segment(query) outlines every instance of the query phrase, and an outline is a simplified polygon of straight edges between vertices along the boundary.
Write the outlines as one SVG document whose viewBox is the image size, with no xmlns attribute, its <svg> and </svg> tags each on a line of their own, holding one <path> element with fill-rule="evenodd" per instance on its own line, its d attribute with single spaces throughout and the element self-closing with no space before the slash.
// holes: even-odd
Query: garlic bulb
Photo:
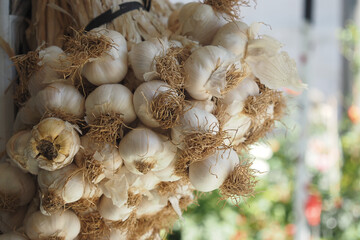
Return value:
<svg viewBox="0 0 360 240">
<path fill-rule="evenodd" d="M 206 111 L 199 108 L 194 107 L 188 111 L 181 117 L 180 121 L 180 125 L 177 126 L 171 129 L 171 136 L 172 140 L 180 149 L 184 149 L 184 144 L 185 136 L 191 134 L 205 133 L 209 133 L 215 135 L 219 130 L 219 123 L 216 117 L 212 114 Z"/>
<path fill-rule="evenodd" d="M 173 182 L 178 180 L 182 177 L 181 176 L 177 176 L 175 172 L 175 162 L 177 161 L 172 161 L 169 166 L 168 165 L 165 169 L 158 171 L 154 171 L 152 172 L 160 181 L 165 182 Z M 150 188 L 149 190 L 151 190 Z"/>
<path fill-rule="evenodd" d="M 0 210 L 0 232 L 5 233 L 7 233 L 15 230 L 20 228 L 23 224 L 27 209 L 27 206 L 24 206 L 20 207 L 15 210 Z M 1 240 L 1 235 L 0 238 Z"/>
<path fill-rule="evenodd" d="M 37 93 L 48 85 L 61 79 L 63 74 L 60 72 L 70 64 L 66 60 L 66 55 L 61 48 L 55 46 L 51 46 L 39 51 L 38 55 L 40 60 L 38 63 L 40 69 L 32 74 L 33 75 L 29 78 L 28 87 L 31 96 L 36 96 Z"/>
<path fill-rule="evenodd" d="M 164 196 L 162 196 L 155 190 L 153 190 L 152 192 L 151 190 L 152 198 L 146 198 L 148 197 L 143 198 L 143 199 L 140 204 L 136 210 L 136 214 L 137 218 L 141 218 L 141 217 L 153 215 L 160 211 L 165 207 L 166 207 L 168 202 L 168 198 Z"/>
<path fill-rule="evenodd" d="M 40 209 L 43 214 L 50 215 L 56 212 L 61 208 L 67 203 L 71 203 L 79 200 L 83 196 L 85 188 L 86 183 L 84 180 L 81 170 L 74 165 L 72 164 L 56 171 L 50 172 L 44 170 L 40 170 L 38 176 L 38 182 L 41 193 L 41 204 Z"/>
<path fill-rule="evenodd" d="M 140 120 L 147 126 L 153 128 L 160 127 L 166 129 L 173 127 L 177 122 L 179 118 L 184 112 L 185 97 L 179 92 L 174 89 L 172 89 L 169 85 L 162 81 L 157 80 L 153 80 L 142 84 L 137 88 L 134 94 L 133 99 L 135 111 Z"/>
<path fill-rule="evenodd" d="M 119 145 L 119 151 L 124 161 L 126 168 L 131 172 L 135 174 L 145 174 L 150 171 L 158 171 L 166 168 L 174 159 L 176 152 L 176 147 L 164 136 L 158 134 L 149 129 L 145 128 L 138 128 L 129 132 L 121 141 Z"/>
<path fill-rule="evenodd" d="M 31 128 L 39 122 L 42 116 L 42 114 L 38 111 L 34 96 L 33 98 L 32 96 L 25 104 L 23 107 L 21 107 L 16 116 L 13 129 L 15 133 L 16 132 L 27 129 Z"/>
<path fill-rule="evenodd" d="M 271 89 L 277 89 L 285 87 L 295 90 L 300 90 L 307 86 L 302 83 L 298 74 L 295 61 L 289 57 L 289 55 L 285 51 L 279 52 L 281 47 L 281 43 L 274 39 L 265 35 L 261 37 L 263 38 L 249 40 L 247 50 L 247 54 L 245 61 L 249 66 L 253 74 L 259 79 L 262 84 Z"/>
<path fill-rule="evenodd" d="M 227 150 L 219 150 L 212 155 L 201 161 L 196 162 L 190 165 L 189 170 L 189 177 L 190 181 L 196 190 L 204 192 L 209 192 L 219 188 L 234 168 L 239 162 L 238 156 L 234 150 L 229 149 Z"/>
<path fill-rule="evenodd" d="M 50 171 L 53 171 L 69 165 L 72 161 L 80 146 L 80 139 L 77 131 L 79 131 L 76 126 L 57 118 L 46 118 L 33 128 L 31 132 L 32 136 L 29 141 L 26 151 L 26 155 L 30 158 L 36 159 L 40 168 Z"/>
<path fill-rule="evenodd" d="M 115 221 L 126 221 L 134 209 L 134 207 L 129 207 L 125 205 L 125 204 L 120 207 L 117 206 L 113 204 L 112 199 L 108 198 L 105 196 L 103 196 L 100 201 L 99 205 L 98 206 L 98 210 L 101 216 L 104 218 L 108 220 Z"/>
<path fill-rule="evenodd" d="M 99 182 L 106 177 L 110 177 L 115 173 L 117 169 L 121 167 L 122 163 L 122 159 L 117 148 L 113 145 L 109 144 L 100 144 L 94 141 L 86 135 L 80 138 L 82 147 L 75 156 L 75 162 L 78 167 L 85 167 L 85 172 L 87 177 L 95 184 Z"/>
<path fill-rule="evenodd" d="M 114 143 L 119 137 L 122 124 L 129 124 L 135 120 L 136 116 L 133 105 L 133 94 L 124 86 L 120 84 L 105 84 L 98 87 L 92 92 L 90 93 L 85 102 L 86 116 L 86 120 L 91 127 L 88 135 L 96 141 L 103 142 Z"/>
<path fill-rule="evenodd" d="M 156 73 L 156 63 L 155 58 L 160 56 L 164 56 L 169 48 L 174 47 L 180 47 L 182 46 L 179 42 L 175 41 L 168 41 L 165 37 L 164 39 L 156 38 L 152 38 L 142 42 L 135 45 L 129 53 L 129 60 L 131 64 L 132 68 L 137 79 L 144 81 L 148 81 L 159 77 Z"/>
<path fill-rule="evenodd" d="M 209 99 L 213 96 L 221 97 L 221 95 L 227 88 L 234 87 L 229 85 L 237 84 L 229 81 L 233 75 L 238 83 L 241 79 L 247 75 L 245 67 L 241 65 L 240 61 L 236 59 L 234 55 L 222 47 L 210 46 L 205 46 L 194 51 L 186 61 L 184 66 L 185 76 L 185 88 L 192 97 L 197 100 L 205 100 Z"/>
<path fill-rule="evenodd" d="M 29 217 L 25 223 L 25 231 L 27 235 L 31 240 L 44 239 L 50 239 L 54 238 L 67 240 L 71 240 L 75 239 L 80 232 L 80 222 L 78 217 L 71 211 L 65 209 L 65 211 L 54 214 L 50 216 L 43 215 L 40 211 L 34 213 Z"/>
<path fill-rule="evenodd" d="M 10 232 L 8 233 L 7 233 L 0 235 L 0 240 L 27 240 L 28 238 L 24 235 L 20 233 L 14 232 Z"/>
<path fill-rule="evenodd" d="M 248 25 L 240 21 L 233 21 L 235 22 L 230 22 L 221 27 L 217 32 L 212 41 L 211 45 L 217 46 L 221 46 L 228 50 L 240 58 L 243 58 L 246 50 L 246 47 L 248 39 L 247 31 L 248 29 Z"/>
<path fill-rule="evenodd" d="M 104 36 L 109 39 L 109 40 L 112 45 L 109 50 L 103 53 L 101 57 L 95 58 L 90 59 L 84 66 L 82 70 L 82 74 L 87 80 L 93 84 L 98 86 L 104 84 L 118 83 L 122 81 L 126 75 L 128 66 L 127 63 L 127 44 L 125 39 L 119 32 L 101 28 L 96 28 L 86 34 L 97 36 Z"/>
<path fill-rule="evenodd" d="M 191 2 L 182 6 L 178 16 L 180 26 L 179 29 L 179 34 L 188 36 L 192 39 L 200 42 L 201 44 L 206 45 L 210 44 L 216 33 L 220 27 L 226 24 L 226 20 L 224 19 L 224 15 L 215 12 L 213 8 L 209 5 L 197 2 Z"/>
<path fill-rule="evenodd" d="M 84 116 L 85 108 L 85 99 L 80 93 L 74 86 L 63 83 L 52 83 L 37 93 L 34 99 L 34 103 L 38 111 L 42 116 L 48 112 L 52 113 L 61 118 L 62 117 L 74 118 L 80 119 Z M 67 118 L 63 120 L 68 120 Z"/>
<path fill-rule="evenodd" d="M 30 175 L 23 172 L 18 168 L 13 166 L 6 162 L 2 162 L 4 163 L 0 163 L 0 210 L 13 210 L 20 206 L 23 206 L 29 203 L 33 197 L 35 193 L 35 186 L 34 181 Z"/>
<path fill-rule="evenodd" d="M 9 140 L 6 145 L 6 150 L 7 154 L 10 158 L 14 164 L 23 170 L 32 174 L 37 175 L 39 169 L 38 164 L 36 160 L 27 156 L 27 149 L 29 142 L 32 137 L 31 131 L 29 130 L 24 130 L 26 131 L 21 131 L 13 135 Z"/>
</svg>

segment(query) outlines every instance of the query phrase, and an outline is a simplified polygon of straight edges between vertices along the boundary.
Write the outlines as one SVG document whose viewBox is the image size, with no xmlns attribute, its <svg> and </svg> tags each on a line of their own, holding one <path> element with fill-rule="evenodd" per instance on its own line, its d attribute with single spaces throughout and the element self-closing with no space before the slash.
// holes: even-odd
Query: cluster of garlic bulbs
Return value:
<svg viewBox="0 0 360 240">
<path fill-rule="evenodd" d="M 298 90 L 304 87 L 298 77 L 294 61 L 284 52 L 280 52 L 281 44 L 271 37 L 258 35 L 259 23 L 249 25 L 239 21 L 230 21 L 227 12 L 220 11 L 210 0 L 203 3 L 191 3 L 174 7 L 172 13 L 153 15 L 163 20 L 167 18 L 172 35 L 148 39 L 132 45 L 129 52 L 128 41 L 118 32 L 103 28 L 98 28 L 86 33 L 75 31 L 72 37 L 66 37 L 67 41 L 63 49 L 51 46 L 31 53 L 36 58 L 17 58 L 17 64 L 28 64 L 27 69 L 33 69 L 28 82 L 30 97 L 17 114 L 14 127 L 15 134 L 9 139 L 6 148 L 9 163 L 0 163 L 0 230 L 8 239 L 160 239 L 160 229 L 170 229 L 175 220 L 181 217 L 183 210 L 194 201 L 193 191 L 209 192 L 218 189 L 225 199 L 236 199 L 252 195 L 256 183 L 255 170 L 251 168 L 251 162 L 241 155 L 274 127 L 274 123 L 281 118 L 285 105 L 281 90 L 285 87 Z"/>
</svg>

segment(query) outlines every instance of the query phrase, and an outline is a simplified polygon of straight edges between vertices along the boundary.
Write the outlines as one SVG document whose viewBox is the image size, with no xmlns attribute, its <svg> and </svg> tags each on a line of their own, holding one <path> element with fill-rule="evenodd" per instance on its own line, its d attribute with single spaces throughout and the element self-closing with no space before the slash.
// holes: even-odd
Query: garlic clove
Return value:
<svg viewBox="0 0 360 240">
<path fill-rule="evenodd" d="M 82 70 L 82 74 L 88 81 L 97 86 L 104 84 L 108 84 L 117 83 L 121 82 L 124 78 L 127 72 L 128 67 L 127 60 L 127 44 L 125 38 L 118 32 L 102 28 L 96 28 L 86 34 L 97 36 L 105 36 L 109 40 L 112 45 L 109 50 L 102 54 L 102 56 L 97 58 L 91 59 L 84 66 Z"/>
<path fill-rule="evenodd" d="M 14 164 L 23 170 L 32 174 L 36 175 L 38 174 L 38 170 L 39 168 L 36 160 L 32 158 L 28 158 L 27 155 L 27 147 L 31 138 L 32 138 L 32 135 L 30 130 L 24 130 L 26 131 L 21 131 L 13 135 L 9 140 L 6 145 L 6 151 L 8 155 Z"/>
<path fill-rule="evenodd" d="M 217 150 L 216 153 L 207 158 L 200 161 L 194 163 L 190 165 L 189 170 L 189 178 L 191 183 L 195 188 L 196 190 L 204 192 L 209 192 L 219 188 L 223 183 L 233 169 L 234 163 L 238 160 L 238 156 L 234 150 L 229 149 L 227 150 Z"/>
<path fill-rule="evenodd" d="M 176 152 L 176 147 L 167 139 L 149 129 L 145 128 L 138 128 L 129 132 L 121 141 L 119 145 L 119 151 L 124 161 L 126 168 L 132 173 L 141 175 L 149 172 L 150 171 L 157 171 L 161 170 L 165 168 L 174 160 Z"/>
<path fill-rule="evenodd" d="M 32 214 L 25 223 L 25 231 L 28 237 L 32 240 L 46 238 L 56 238 L 67 240 L 71 240 L 75 239 L 80 232 L 80 221 L 78 217 L 73 212 L 69 210 L 65 210 L 65 211 L 54 214 L 50 216 L 45 216 L 39 211 Z"/>
<path fill-rule="evenodd" d="M 31 132 L 32 136 L 29 141 L 29 145 L 26 150 L 26 154 L 28 157 L 36 160 L 40 168 L 50 171 L 54 171 L 70 164 L 72 161 L 80 146 L 80 139 L 77 133 L 77 127 L 69 123 L 57 118 L 46 118 L 33 128 Z"/>
</svg>

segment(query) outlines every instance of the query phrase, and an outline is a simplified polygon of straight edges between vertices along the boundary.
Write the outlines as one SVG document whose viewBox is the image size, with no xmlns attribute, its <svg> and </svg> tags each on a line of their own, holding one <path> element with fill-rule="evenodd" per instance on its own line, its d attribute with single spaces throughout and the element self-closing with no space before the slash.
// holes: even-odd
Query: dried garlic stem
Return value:
<svg viewBox="0 0 360 240">
<path fill-rule="evenodd" d="M 239 19 L 240 7 L 250 7 L 250 3 L 254 1 L 256 4 L 256 0 L 205 0 L 204 3 L 205 4 L 212 6 L 214 10 L 220 13 L 223 13 L 229 16 L 231 20 L 234 20 Z"/>
</svg>

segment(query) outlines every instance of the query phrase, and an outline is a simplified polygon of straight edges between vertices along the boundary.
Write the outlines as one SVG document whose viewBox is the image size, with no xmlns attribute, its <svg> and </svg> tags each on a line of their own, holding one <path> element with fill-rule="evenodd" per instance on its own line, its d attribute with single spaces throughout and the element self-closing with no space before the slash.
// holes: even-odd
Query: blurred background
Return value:
<svg viewBox="0 0 360 240">
<path fill-rule="evenodd" d="M 360 41 L 360 0 L 257 0 L 257 4 L 241 10 L 242 20 L 248 24 L 256 21 L 265 23 L 260 32 L 274 37 L 284 44 L 284 48 L 296 61 L 303 82 L 308 83 L 308 89 L 298 96 L 292 92 L 288 92 L 288 110 L 286 118 L 278 126 L 277 130 L 251 149 L 251 153 L 254 157 L 254 167 L 261 171 L 255 197 L 242 200 L 239 207 L 230 202 L 220 202 L 217 192 L 198 196 L 198 205 L 192 205 L 184 215 L 184 219 L 178 222 L 168 239 L 216 240 L 220 239 L 241 240 L 285 240 L 289 239 L 306 240 L 310 239 L 345 240 L 353 240 L 360 239 L 360 85 L 359 77 L 360 63 L 359 47 Z"/>
</svg>

